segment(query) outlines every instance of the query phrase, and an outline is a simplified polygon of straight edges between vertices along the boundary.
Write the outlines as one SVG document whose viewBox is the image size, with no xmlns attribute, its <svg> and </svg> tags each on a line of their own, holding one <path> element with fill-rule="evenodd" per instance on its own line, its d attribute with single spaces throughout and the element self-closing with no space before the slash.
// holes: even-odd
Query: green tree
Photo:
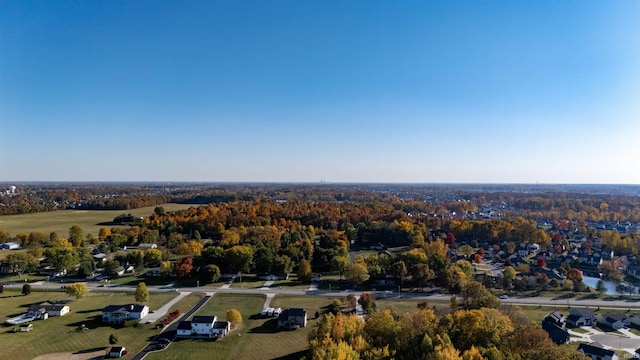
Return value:
<svg viewBox="0 0 640 360">
<path fill-rule="evenodd" d="M 61 271 L 67 271 L 74 268 L 75 266 L 79 264 L 79 258 L 77 253 L 75 249 L 64 247 L 56 247 L 54 248 L 47 248 L 45 251 L 45 255 L 47 259 L 56 270 Z"/>
<path fill-rule="evenodd" d="M 86 283 L 72 283 L 74 284 L 70 284 L 65 287 L 65 292 L 70 295 L 75 297 L 76 299 L 80 299 L 88 294 L 88 289 Z"/>
<path fill-rule="evenodd" d="M 148 249 L 144 250 L 144 262 L 147 267 L 152 264 L 156 264 L 160 262 L 162 259 L 162 252 L 158 249 Z"/>
<path fill-rule="evenodd" d="M 241 272 L 248 273 L 250 269 L 253 258 L 253 250 L 250 246 L 242 245 L 238 245 L 230 248 L 224 251 L 226 263 L 228 264 L 230 272 L 234 273 L 237 272 Z"/>
<path fill-rule="evenodd" d="M 506 266 L 502 272 L 504 284 L 505 288 L 510 289 L 516 277 L 516 270 L 511 266 Z"/>
<path fill-rule="evenodd" d="M 31 292 L 32 291 L 31 286 L 30 284 L 24 284 L 22 288 L 22 295 L 29 295 Z"/>
<path fill-rule="evenodd" d="M 118 343 L 119 342 L 119 338 L 117 334 L 116 333 L 112 333 L 109 337 L 109 344 L 114 345 Z"/>
<path fill-rule="evenodd" d="M 7 269 L 11 272 L 21 275 L 24 273 L 30 273 L 36 270 L 39 266 L 39 262 L 33 255 L 26 253 L 19 253 L 11 253 L 7 255 L 5 262 Z"/>
<path fill-rule="evenodd" d="M 356 262 L 350 267 L 347 274 L 347 278 L 353 282 L 356 287 L 361 284 L 365 282 L 369 279 L 369 274 L 368 274 L 366 265 L 360 262 Z"/>
<path fill-rule="evenodd" d="M 204 267 L 204 272 L 205 280 L 209 283 L 213 283 L 217 282 L 220 278 L 221 277 L 221 273 L 220 269 L 217 265 L 211 264 L 209 264 Z"/>
<path fill-rule="evenodd" d="M 84 241 L 83 234 L 83 230 L 80 226 L 76 225 L 74 225 L 69 228 L 69 239 L 75 248 L 76 247 L 80 247 L 82 246 Z"/>
<path fill-rule="evenodd" d="M 138 303 L 145 303 L 149 301 L 149 290 L 148 290 L 146 285 L 144 282 L 140 282 L 137 286 L 135 294 L 135 301 Z"/>
<path fill-rule="evenodd" d="M 340 276 L 341 281 L 342 279 L 344 274 L 349 267 L 349 258 L 346 256 L 334 256 L 331 262 L 331 267 L 333 270 L 338 272 Z"/>
</svg>

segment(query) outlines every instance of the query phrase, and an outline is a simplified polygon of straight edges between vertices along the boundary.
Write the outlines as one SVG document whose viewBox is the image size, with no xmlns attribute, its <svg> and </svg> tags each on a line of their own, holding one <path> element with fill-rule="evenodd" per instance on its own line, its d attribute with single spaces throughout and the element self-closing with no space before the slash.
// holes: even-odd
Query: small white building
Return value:
<svg viewBox="0 0 640 360">
<path fill-rule="evenodd" d="M 19 249 L 21 247 L 20 243 L 16 242 L 8 242 L 1 245 L 0 246 L 2 249 L 13 250 Z"/>
<path fill-rule="evenodd" d="M 138 247 L 139 250 L 154 249 L 158 248 L 157 247 L 157 244 L 153 243 L 140 243 Z"/>
</svg>

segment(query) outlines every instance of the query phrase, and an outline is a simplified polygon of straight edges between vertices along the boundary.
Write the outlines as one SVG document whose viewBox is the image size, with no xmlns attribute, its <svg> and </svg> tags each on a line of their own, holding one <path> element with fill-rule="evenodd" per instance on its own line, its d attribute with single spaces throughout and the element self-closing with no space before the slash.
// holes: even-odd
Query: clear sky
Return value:
<svg viewBox="0 0 640 360">
<path fill-rule="evenodd" d="M 0 0 L 0 181 L 210 181 L 343 182 L 640 183 L 640 1 L 326 1 L 58 1 Z"/>
</svg>

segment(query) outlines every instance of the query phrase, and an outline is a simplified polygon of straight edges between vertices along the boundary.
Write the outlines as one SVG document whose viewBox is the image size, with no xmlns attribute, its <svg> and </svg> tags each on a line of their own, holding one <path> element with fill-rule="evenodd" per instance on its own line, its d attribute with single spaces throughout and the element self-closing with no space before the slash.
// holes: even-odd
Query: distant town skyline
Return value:
<svg viewBox="0 0 640 360">
<path fill-rule="evenodd" d="M 640 1 L 496 1 L 492 2 L 444 1 L 288 1 L 270 2 L 248 1 L 145 1 L 65 2 L 0 0 L 0 182 L 62 181 L 237 182 L 419 183 L 640 184 Z"/>
</svg>

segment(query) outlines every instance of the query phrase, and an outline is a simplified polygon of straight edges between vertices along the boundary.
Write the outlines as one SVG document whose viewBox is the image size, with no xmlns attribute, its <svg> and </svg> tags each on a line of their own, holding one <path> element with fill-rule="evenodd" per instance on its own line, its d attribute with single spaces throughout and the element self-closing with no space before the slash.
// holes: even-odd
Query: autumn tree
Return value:
<svg viewBox="0 0 640 360">
<path fill-rule="evenodd" d="M 177 249 L 177 254 L 180 255 L 196 256 L 200 256 L 201 252 L 204 247 L 202 243 L 198 241 L 192 240 L 185 243 L 180 244 Z"/>
<path fill-rule="evenodd" d="M 230 322 L 231 322 L 232 326 L 235 327 L 243 322 L 241 314 L 237 309 L 229 309 L 226 313 L 226 320 Z"/>
<path fill-rule="evenodd" d="M 145 249 L 144 252 L 144 260 L 145 266 L 150 266 L 150 265 L 159 263 L 162 259 L 162 253 L 159 249 L 155 249 L 151 248 L 149 249 Z"/>
<path fill-rule="evenodd" d="M 79 299 L 87 295 L 88 293 L 87 283 L 74 283 L 72 284 L 66 285 L 65 290 L 65 292 L 71 296 L 73 296 L 77 299 Z"/>
<path fill-rule="evenodd" d="M 188 257 L 180 260 L 175 264 L 175 271 L 178 277 L 183 278 L 188 277 L 193 269 L 193 262 L 192 258 Z"/>
<path fill-rule="evenodd" d="M 135 301 L 138 303 L 145 303 L 149 301 L 149 291 L 145 283 L 144 282 L 140 282 L 137 286 L 135 293 Z"/>
<path fill-rule="evenodd" d="M 233 273 L 237 272 L 241 272 L 248 273 L 253 259 L 253 250 L 250 246 L 242 245 L 237 245 L 239 246 L 234 246 L 228 249 L 224 250 L 225 261 L 229 267 L 229 271 Z"/>
<path fill-rule="evenodd" d="M 107 227 L 102 227 L 99 229 L 98 236 L 99 240 L 101 241 L 105 241 L 105 239 L 111 235 L 111 230 Z"/>
<path fill-rule="evenodd" d="M 360 298 L 359 297 L 358 302 L 361 306 L 365 312 L 370 313 L 374 311 L 375 311 L 375 306 L 376 308 L 375 301 L 373 295 L 372 295 L 368 293 L 361 293 Z"/>
<path fill-rule="evenodd" d="M 370 277 L 367 271 L 367 268 L 365 264 L 361 262 L 355 262 L 349 269 L 347 274 L 347 278 L 354 283 L 356 287 L 361 284 L 367 281 Z"/>
<path fill-rule="evenodd" d="M 305 282 L 309 282 L 311 279 L 312 274 L 312 270 L 311 265 L 309 261 L 305 259 L 302 259 L 299 264 L 298 266 L 298 270 L 297 275 L 298 281 Z"/>
</svg>

